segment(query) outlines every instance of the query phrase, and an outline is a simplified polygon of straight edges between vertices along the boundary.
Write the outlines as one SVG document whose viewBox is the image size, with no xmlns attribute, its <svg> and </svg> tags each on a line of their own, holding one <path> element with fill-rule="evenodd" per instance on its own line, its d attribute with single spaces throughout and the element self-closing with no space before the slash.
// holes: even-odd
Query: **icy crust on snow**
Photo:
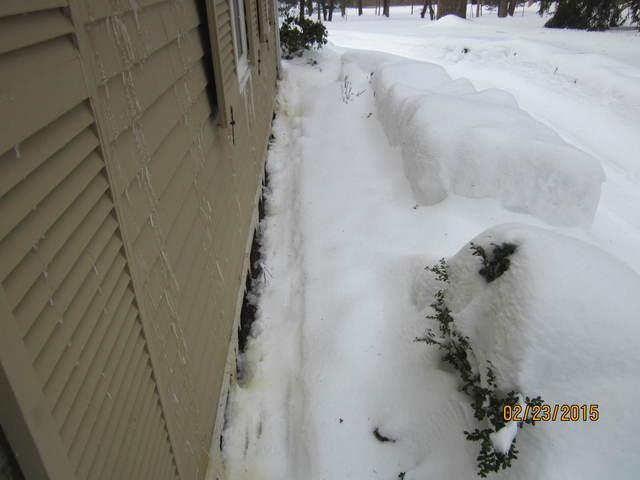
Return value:
<svg viewBox="0 0 640 480">
<path fill-rule="evenodd" d="M 640 467 L 639 417 L 630 402 L 640 394 L 640 316 L 640 276 L 613 257 L 596 247 L 575 239 L 539 228 L 515 224 L 493 227 L 472 240 L 490 253 L 494 244 L 512 243 L 518 246 L 511 258 L 510 268 L 500 277 L 489 283 L 478 273 L 483 261 L 467 245 L 448 260 L 449 284 L 444 298 L 459 330 L 469 337 L 480 373 L 486 374 L 487 361 L 493 365 L 499 387 L 505 391 L 514 390 L 530 396 L 540 395 L 547 404 L 599 404 L 600 418 L 597 422 L 545 422 L 518 434 L 518 447 L 521 453 L 516 470 L 526 474 L 521 478 L 549 478 L 541 473 L 548 468 L 555 478 L 599 478 L 597 472 L 610 478 L 633 478 Z M 504 430 L 493 442 L 504 446 L 515 432 Z"/>
<path fill-rule="evenodd" d="M 467 79 L 452 80 L 442 67 L 433 64 L 412 62 L 391 62 L 379 68 L 373 77 L 380 120 L 391 143 L 401 147 L 405 171 L 418 204 L 432 205 L 444 200 L 450 193 L 472 198 L 496 198 L 506 209 L 533 214 L 549 224 L 571 226 L 587 226 L 591 224 L 599 201 L 604 172 L 596 159 L 563 141 L 560 136 L 519 108 L 513 96 L 497 89 L 477 91 Z"/>
</svg>

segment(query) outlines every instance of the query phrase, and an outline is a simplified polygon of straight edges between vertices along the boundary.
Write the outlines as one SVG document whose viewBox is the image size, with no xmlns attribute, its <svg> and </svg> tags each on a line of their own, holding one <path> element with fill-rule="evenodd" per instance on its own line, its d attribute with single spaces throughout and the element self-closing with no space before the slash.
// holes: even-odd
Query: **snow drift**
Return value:
<svg viewBox="0 0 640 480">
<path fill-rule="evenodd" d="M 496 198 L 506 209 L 533 214 L 548 223 L 556 225 L 583 226 L 591 224 L 599 201 L 604 172 L 596 159 L 564 142 L 556 133 L 519 108 L 514 98 L 508 93 L 494 89 L 476 91 L 467 79 L 452 80 L 442 67 L 431 64 L 412 62 L 392 62 L 380 68 L 373 77 L 380 119 L 391 143 L 401 146 L 405 172 L 418 203 L 428 205 L 438 203 L 452 193 L 471 198 Z"/>
<path fill-rule="evenodd" d="M 572 238 L 534 227 L 511 224 L 490 229 L 472 241 L 490 252 L 493 245 L 511 243 L 517 246 L 508 270 L 490 284 L 478 273 L 483 261 L 467 245 L 448 261 L 449 284 L 444 297 L 459 330 L 469 337 L 480 372 L 490 361 L 496 374 L 498 386 L 506 392 L 514 390 L 530 396 L 540 395 L 547 404 L 598 404 L 601 418 L 596 422 L 544 422 L 517 435 L 521 455 L 507 475 L 519 473 L 528 478 L 633 478 L 640 467 L 638 430 L 640 421 L 631 402 L 640 394 L 640 320 L 640 277 L 619 261 L 598 248 Z"/>
</svg>

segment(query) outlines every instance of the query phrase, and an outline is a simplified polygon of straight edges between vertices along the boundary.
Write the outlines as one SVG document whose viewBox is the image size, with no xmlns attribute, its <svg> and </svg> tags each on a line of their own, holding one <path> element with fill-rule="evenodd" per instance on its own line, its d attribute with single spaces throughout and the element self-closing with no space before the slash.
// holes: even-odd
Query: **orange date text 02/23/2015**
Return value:
<svg viewBox="0 0 640 480">
<path fill-rule="evenodd" d="M 596 422 L 600 419 L 599 404 L 543 404 L 539 405 L 519 404 L 513 405 L 505 405 L 503 408 L 503 419 L 505 422 L 514 421 L 524 421 L 528 419 L 534 422 L 562 421 L 563 422 Z"/>
</svg>

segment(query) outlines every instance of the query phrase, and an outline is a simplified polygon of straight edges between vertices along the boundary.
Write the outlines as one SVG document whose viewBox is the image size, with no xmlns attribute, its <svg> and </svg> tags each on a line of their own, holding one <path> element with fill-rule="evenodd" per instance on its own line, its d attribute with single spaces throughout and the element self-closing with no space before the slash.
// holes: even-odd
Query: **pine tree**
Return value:
<svg viewBox="0 0 640 480">
<path fill-rule="evenodd" d="M 631 0 L 627 2 L 616 0 L 559 0 L 557 3 L 550 0 L 542 0 L 539 11 L 540 15 L 549 10 L 554 3 L 557 5 L 555 15 L 544 25 L 549 28 L 571 28 L 602 31 L 622 24 L 622 13 L 626 7 L 630 7 L 633 19 L 633 4 L 639 4 L 640 0 Z"/>
<path fill-rule="evenodd" d="M 640 31 L 640 0 L 631 0 L 628 5 L 631 22 L 635 24 Z"/>
</svg>

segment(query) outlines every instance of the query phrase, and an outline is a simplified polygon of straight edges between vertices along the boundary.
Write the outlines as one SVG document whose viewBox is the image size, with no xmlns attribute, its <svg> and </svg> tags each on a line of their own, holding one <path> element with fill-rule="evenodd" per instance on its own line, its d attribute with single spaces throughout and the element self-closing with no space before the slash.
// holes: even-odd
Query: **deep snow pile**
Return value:
<svg viewBox="0 0 640 480">
<path fill-rule="evenodd" d="M 632 478 L 640 467 L 635 434 L 640 428 L 640 420 L 628 402 L 640 392 L 640 378 L 637 368 L 640 363 L 640 277 L 627 267 L 598 248 L 572 238 L 538 228 L 509 224 L 490 229 L 474 239 L 472 243 L 490 252 L 493 245 L 511 244 L 517 246 L 507 271 L 490 283 L 479 273 L 484 264 L 468 244 L 448 261 L 449 282 L 445 292 L 445 302 L 459 331 L 470 339 L 478 372 L 485 377 L 487 365 L 491 365 L 501 392 L 515 391 L 530 396 L 541 395 L 547 404 L 598 405 L 600 414 L 598 422 L 572 422 L 544 422 L 519 434 L 516 441 L 521 454 L 510 474 L 533 478 Z M 428 288 L 417 287 L 425 293 L 424 301 L 429 298 Z M 427 286 L 431 274 L 425 273 Z"/>
<path fill-rule="evenodd" d="M 477 91 L 467 79 L 452 80 L 441 66 L 404 61 L 390 63 L 374 73 L 377 104 L 382 122 L 392 144 L 401 146 L 406 173 L 418 202 L 425 205 L 437 203 L 452 193 L 473 198 L 496 198 L 505 208 L 530 213 L 551 224 L 564 225 L 591 225 L 597 206 L 604 175 L 601 166 L 596 159 L 564 142 L 559 135 L 520 109 L 512 95 L 496 89 Z"/>
</svg>

